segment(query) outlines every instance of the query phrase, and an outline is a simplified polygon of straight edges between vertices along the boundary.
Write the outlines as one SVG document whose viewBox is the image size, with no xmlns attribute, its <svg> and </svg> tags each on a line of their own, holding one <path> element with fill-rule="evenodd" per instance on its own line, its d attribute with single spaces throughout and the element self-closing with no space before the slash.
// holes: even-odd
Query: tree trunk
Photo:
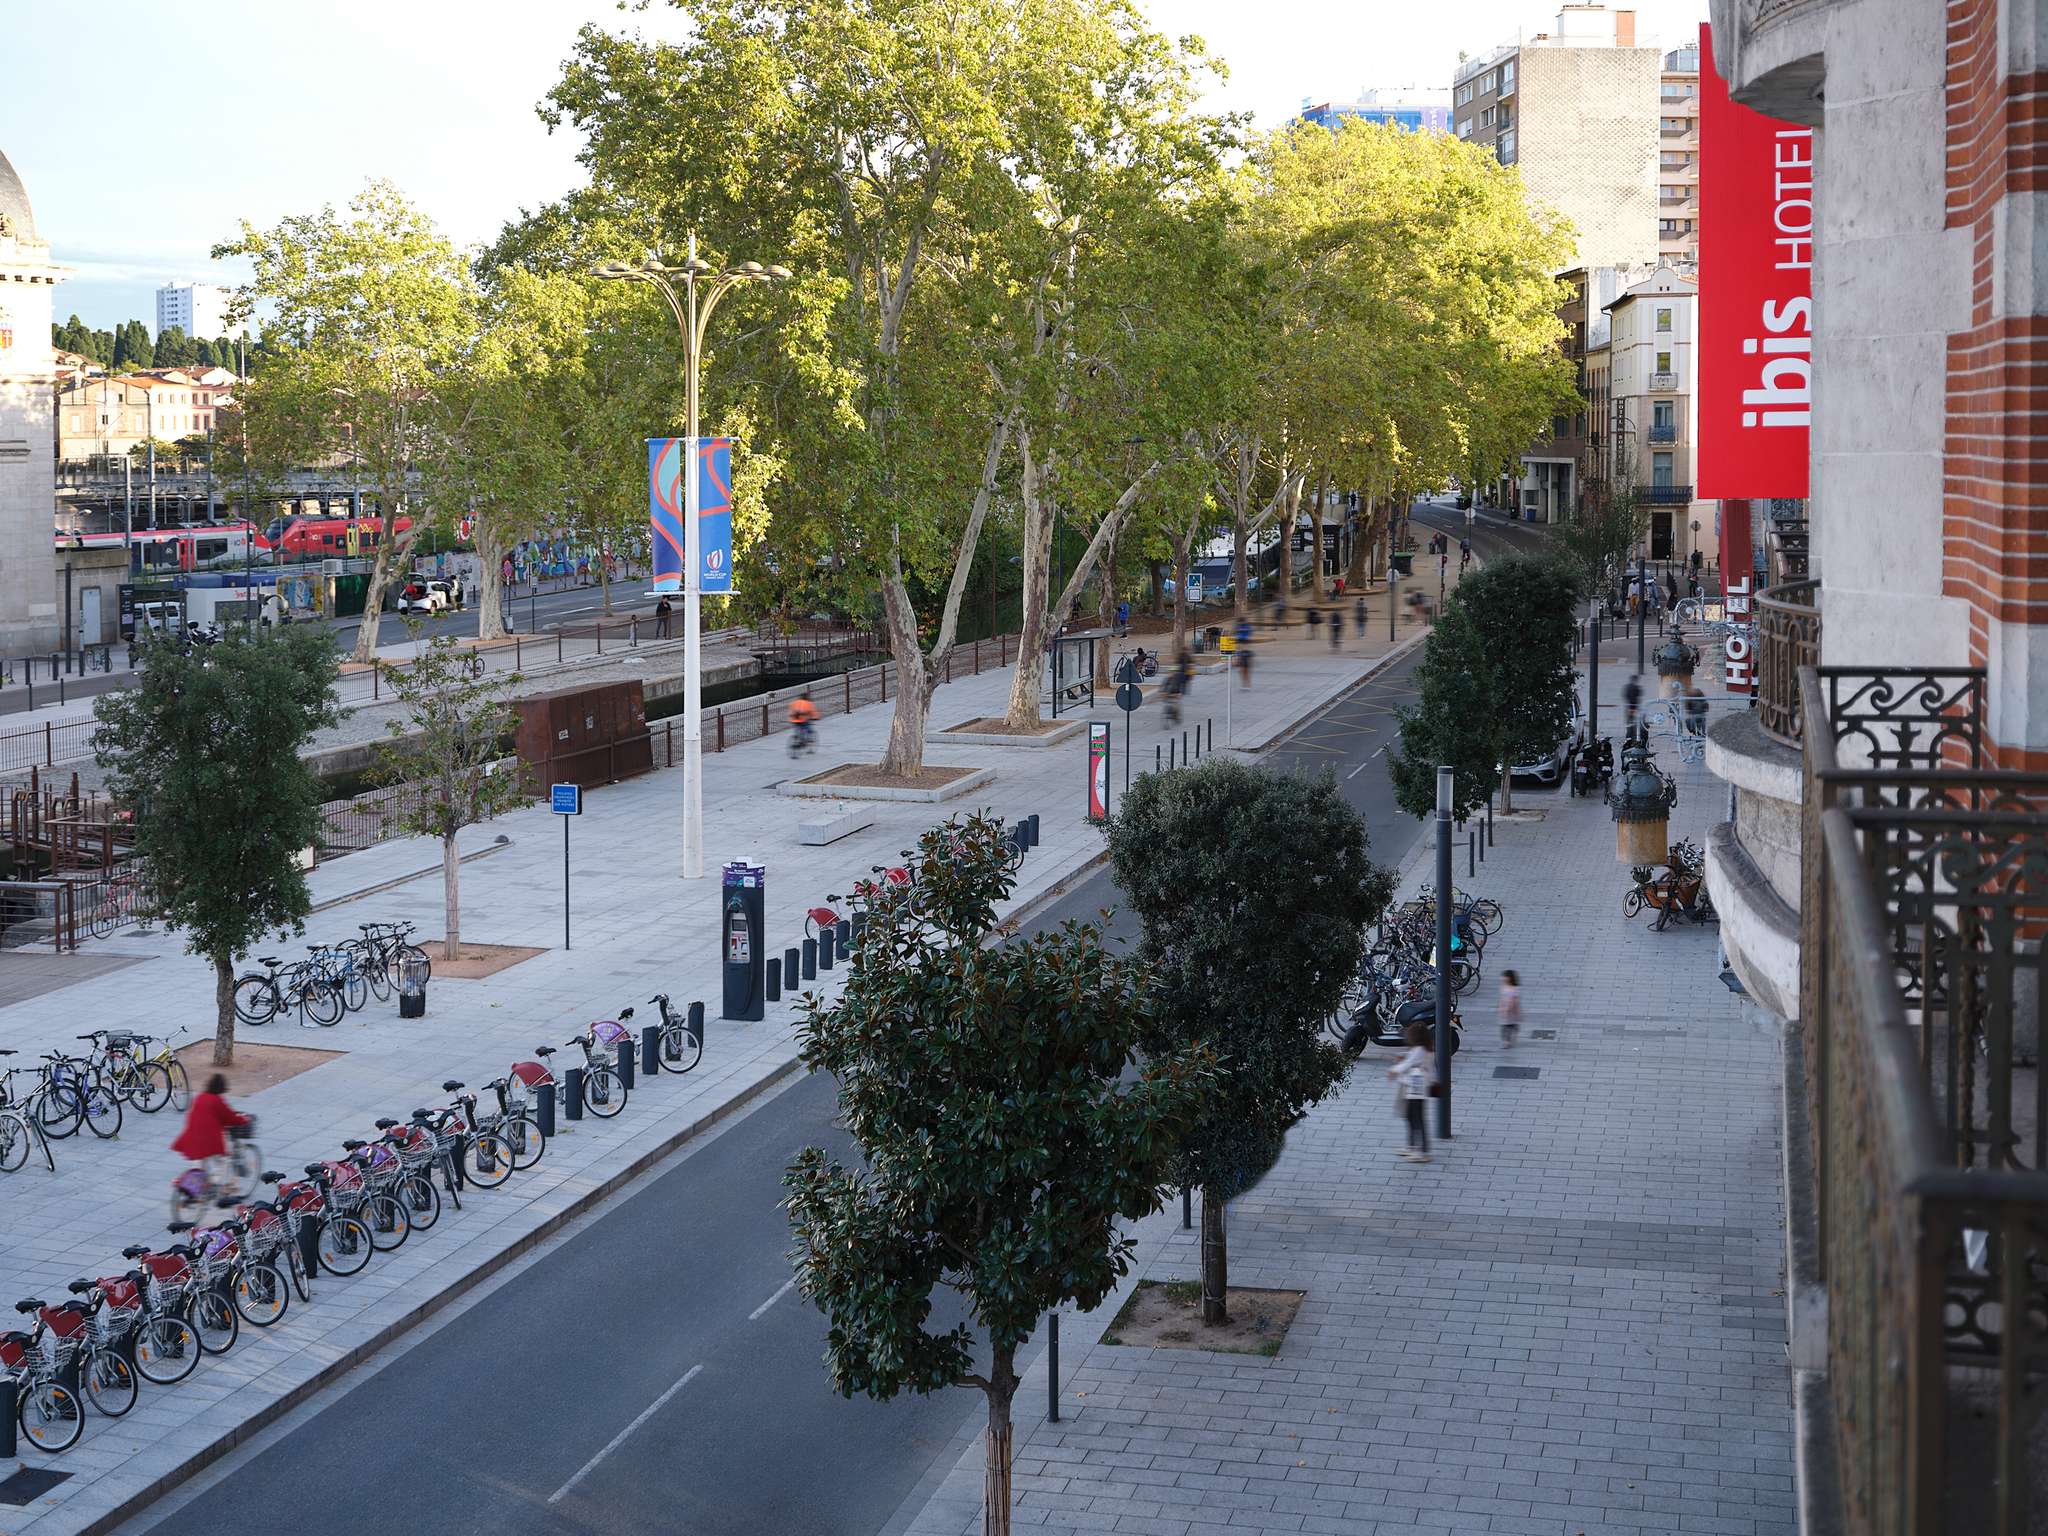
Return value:
<svg viewBox="0 0 2048 1536">
<path fill-rule="evenodd" d="M 610 569 L 610 562 L 607 551 L 600 545 L 596 563 L 598 568 L 599 583 L 601 592 L 601 613 L 605 616 L 610 616 L 612 612 Z"/>
<path fill-rule="evenodd" d="M 1312 593 L 1315 599 L 1321 600 L 1328 596 L 1324 566 L 1323 535 L 1325 516 L 1325 506 L 1330 490 L 1330 477 L 1326 474 L 1321 480 L 1311 512 L 1311 535 L 1310 542 L 1312 573 Z"/>
<path fill-rule="evenodd" d="M 1061 615 L 1049 615 L 1051 514 L 1036 492 L 1025 499 L 1021 546 L 1021 600 L 1018 652 L 1005 713 L 1006 722 L 1014 730 L 1029 730 L 1041 723 L 1040 699 L 1048 636 L 1056 631 Z M 1027 456 L 1025 474 L 1030 477 L 1035 471 Z"/>
<path fill-rule="evenodd" d="M 911 777 L 920 772 L 934 671 L 928 665 L 919 642 L 914 610 L 901 580 L 892 574 L 884 578 L 884 608 L 891 655 L 897 667 L 897 691 L 887 744 L 879 767 L 886 773 Z"/>
<path fill-rule="evenodd" d="M 1017 1384 L 1012 1354 L 1006 1353 L 992 1363 L 987 1391 L 988 1419 L 985 1440 L 984 1536 L 1009 1536 L 1011 1529 L 1013 1446 L 1012 1404 Z"/>
<path fill-rule="evenodd" d="M 1228 1273 L 1224 1200 L 1218 1198 L 1210 1187 L 1204 1186 L 1202 1193 L 1200 1240 L 1200 1257 L 1202 1300 L 1202 1321 L 1205 1326 L 1224 1326 L 1229 1320 L 1227 1309 Z"/>
<path fill-rule="evenodd" d="M 1362 590 L 1369 580 L 1369 564 L 1374 543 L 1372 502 L 1369 496 L 1364 498 L 1360 518 L 1351 541 L 1350 556 L 1346 577 L 1347 589 Z"/>
<path fill-rule="evenodd" d="M 232 955 L 217 952 L 212 956 L 216 975 L 216 1032 L 213 1064 L 224 1069 L 233 1065 L 236 1018 L 234 1007 L 235 976 Z"/>
<path fill-rule="evenodd" d="M 454 833 L 443 836 L 444 911 L 445 925 L 443 953 L 445 959 L 452 961 L 460 959 L 460 930 L 459 859 Z"/>
<path fill-rule="evenodd" d="M 381 610 L 384 592 L 389 580 L 392 561 L 398 552 L 398 541 L 394 534 L 396 498 L 383 498 L 379 519 L 379 537 L 365 594 L 365 607 L 352 660 L 364 663 L 371 661 L 380 642 Z"/>
<path fill-rule="evenodd" d="M 1188 649 L 1188 622 L 1189 614 L 1187 592 L 1190 571 L 1192 539 L 1175 541 L 1173 565 L 1175 587 L 1172 609 L 1172 655 L 1177 665 L 1179 657 Z"/>
<path fill-rule="evenodd" d="M 1164 587 L 1163 562 L 1157 559 L 1152 559 L 1147 561 L 1151 588 L 1150 615 L 1156 619 L 1164 614 Z"/>
<path fill-rule="evenodd" d="M 1117 595 L 1115 578 L 1116 560 L 1116 541 L 1113 535 L 1101 562 L 1098 586 L 1098 627 L 1111 630 L 1112 642 L 1097 646 L 1094 685 L 1099 690 L 1107 690 L 1111 683 L 1111 653 L 1114 643 L 1115 618 Z"/>
<path fill-rule="evenodd" d="M 1235 591 L 1235 603 L 1234 612 L 1237 617 L 1247 617 L 1250 609 L 1246 555 L 1248 528 L 1245 520 L 1241 518 L 1233 524 L 1233 567 Z"/>
<path fill-rule="evenodd" d="M 477 518 L 475 539 L 479 564 L 478 589 L 478 640 L 502 639 L 506 634 L 503 616 L 503 585 L 501 577 L 502 546 L 493 531 L 490 517 L 486 514 Z"/>
</svg>

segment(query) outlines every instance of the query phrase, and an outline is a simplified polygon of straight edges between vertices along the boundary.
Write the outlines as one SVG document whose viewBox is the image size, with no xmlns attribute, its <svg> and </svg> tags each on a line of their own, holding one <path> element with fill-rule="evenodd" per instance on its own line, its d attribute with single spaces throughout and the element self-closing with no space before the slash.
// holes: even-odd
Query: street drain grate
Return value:
<svg viewBox="0 0 2048 1536">
<path fill-rule="evenodd" d="M 1538 1029 L 1531 1031 L 1531 1038 L 1538 1040 L 1554 1040 L 1558 1038 L 1558 1032 L 1554 1029 Z"/>
<path fill-rule="evenodd" d="M 0 1482 L 0 1505 L 23 1507 L 70 1478 L 73 1474 L 45 1469 L 24 1467 Z"/>
<path fill-rule="evenodd" d="M 1511 1079 L 1532 1080 L 1539 1077 L 1541 1069 L 1533 1067 L 1509 1066 L 1496 1066 L 1493 1074 L 1496 1079 Z"/>
</svg>

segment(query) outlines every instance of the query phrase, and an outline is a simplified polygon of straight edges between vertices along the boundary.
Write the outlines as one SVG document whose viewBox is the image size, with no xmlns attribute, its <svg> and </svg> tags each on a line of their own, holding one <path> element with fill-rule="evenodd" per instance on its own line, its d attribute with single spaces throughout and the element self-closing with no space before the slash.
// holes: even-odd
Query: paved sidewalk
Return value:
<svg viewBox="0 0 2048 1536">
<path fill-rule="evenodd" d="M 1419 1529 L 1552 1536 L 1637 1536 L 1645 1530 L 1771 1536 L 1796 1530 L 1782 1276 L 1778 1034 L 1752 1024 L 1717 980 L 1715 932 L 1624 921 L 1619 903 L 1628 883 L 1605 804 L 1558 791 L 1517 796 L 1542 819 L 1497 823 L 1497 844 L 1476 878 L 1459 884 L 1502 901 L 1507 922 L 1487 948 L 1483 988 L 1465 1002 L 1465 1046 L 1454 1067 L 1455 1138 L 1425 1167 L 1396 1159 L 1401 1132 L 1380 1070 L 1392 1053 L 1370 1050 L 1340 1097 L 1310 1112 L 1271 1174 L 1230 1209 L 1232 1284 L 1307 1289 L 1306 1303 L 1277 1357 L 1106 1346 L 1097 1342 L 1122 1293 L 1091 1318 L 1067 1318 L 1061 1424 L 1046 1424 L 1043 1358 L 1018 1396 L 1017 1521 L 1021 1528 L 1179 1535 L 1286 1532 L 1387 1536 Z M 955 1536 L 980 1530 L 981 1450 L 978 1441 L 907 1528 L 916 1536 Z M 1133 1278 L 1195 1278 L 1198 1250 L 1173 1209 L 1141 1224 Z M 1671 834 L 1698 836 L 1724 813 L 1724 787 L 1661 740 L 1652 745 L 1681 786 Z M 1494 1026 L 1494 983 L 1502 966 L 1519 970 L 1527 1004 L 1523 1043 L 1505 1050 Z M 1432 876 L 1433 839 L 1412 856 L 1407 887 Z"/>
<path fill-rule="evenodd" d="M 932 746 L 928 762 L 995 766 L 987 789 L 945 805 L 867 801 L 874 825 L 827 848 L 799 846 L 795 824 L 820 806 L 772 792 L 792 770 L 783 735 L 706 756 L 707 879 L 679 880 L 681 770 L 669 770 L 593 792 L 569 832 L 573 949 L 561 950 L 562 826 L 543 809 L 524 810 L 463 834 L 464 850 L 497 848 L 463 867 L 463 930 L 466 941 L 542 946 L 545 952 L 486 981 L 433 981 L 425 1020 L 400 1022 L 388 1001 L 322 1030 L 286 1023 L 241 1031 L 243 1040 L 345 1053 L 240 1103 L 257 1115 L 267 1164 L 292 1172 L 388 1115 L 442 1100 L 440 1080 L 458 1077 L 477 1089 L 516 1060 L 630 1004 L 645 1022 L 655 991 L 709 1004 L 704 1062 L 687 1077 L 644 1080 L 616 1121 L 587 1120 L 555 1139 L 541 1166 L 475 1198 L 353 1279 L 320 1281 L 318 1297 L 266 1333 L 246 1328 L 234 1350 L 171 1390 L 144 1386 L 139 1406 L 119 1422 L 91 1415 L 80 1446 L 48 1464 L 72 1478 L 20 1512 L 0 1505 L 3 1536 L 63 1536 L 95 1528 L 306 1391 L 484 1269 L 516 1254 L 623 1174 L 794 1069 L 793 1005 L 772 1005 L 764 1024 L 718 1020 L 718 865 L 738 857 L 767 865 L 770 954 L 801 940 L 802 912 L 909 846 L 927 825 L 978 806 L 1012 818 L 1039 813 L 1042 841 L 1025 862 L 1013 908 L 1049 892 L 1101 852 L 1100 834 L 1085 822 L 1086 736 L 1049 748 Z M 58 1142 L 55 1176 L 38 1162 L 0 1180 L 7 1243 L 0 1246 L 0 1304 L 31 1294 L 57 1299 L 71 1278 L 117 1271 L 121 1246 L 162 1236 L 170 1180 L 183 1164 L 166 1149 L 177 1121 L 131 1114 L 118 1140 Z M 0 1013 L 0 1041 L 30 1060 L 88 1030 L 118 1024 L 211 1036 L 212 972 L 170 936 L 127 933 L 87 945 L 80 957 L 141 957 Z M 325 864 L 312 875 L 317 911 L 305 940 L 339 940 L 370 919 L 413 919 L 424 937 L 441 932 L 438 846 L 405 839 Z M 1187 709 L 1188 728 L 1213 714 L 1220 743 L 1225 685 L 1239 742 L 1264 743 L 1360 678 L 1387 648 L 1263 659 L 1250 691 L 1219 675 L 1199 678 Z M 821 749 L 798 773 L 879 753 L 891 712 L 873 705 L 825 721 Z M 993 671 L 940 688 L 932 718 L 938 726 L 1001 708 L 1010 674 Z M 1134 753 L 1147 767 L 1166 726 L 1156 703 L 1132 718 Z M 296 954 L 298 941 L 283 941 L 268 953 Z"/>
</svg>

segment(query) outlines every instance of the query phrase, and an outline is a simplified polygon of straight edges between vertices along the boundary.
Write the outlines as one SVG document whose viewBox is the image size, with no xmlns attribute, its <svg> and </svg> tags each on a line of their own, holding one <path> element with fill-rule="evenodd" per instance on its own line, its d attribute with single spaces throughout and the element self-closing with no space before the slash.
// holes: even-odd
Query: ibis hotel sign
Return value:
<svg viewBox="0 0 2048 1536">
<path fill-rule="evenodd" d="M 1700 42 L 1701 138 L 1700 142 L 1698 493 L 1707 498 L 1798 498 L 1807 495 L 1812 388 L 1813 131 L 1735 104 L 1713 62 L 1710 29 L 1702 26 Z"/>
</svg>

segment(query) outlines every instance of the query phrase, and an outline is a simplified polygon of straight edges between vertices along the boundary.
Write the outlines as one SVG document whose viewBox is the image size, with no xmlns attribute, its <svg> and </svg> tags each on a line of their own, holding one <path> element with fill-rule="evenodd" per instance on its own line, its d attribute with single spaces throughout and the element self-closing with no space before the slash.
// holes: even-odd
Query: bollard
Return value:
<svg viewBox="0 0 2048 1536">
<path fill-rule="evenodd" d="M 701 1050 L 706 1040 L 704 1004 L 700 1001 L 690 1003 L 686 1016 L 686 1031 L 696 1039 Z"/>
<path fill-rule="evenodd" d="M 16 1429 L 17 1425 L 16 1406 L 17 1384 L 11 1375 L 0 1376 L 0 1461 L 17 1457 Z"/>
<path fill-rule="evenodd" d="M 571 1067 L 566 1070 L 563 1083 L 564 1103 L 564 1118 L 570 1122 L 578 1122 L 584 1117 L 584 1085 L 586 1073 L 583 1067 Z"/>
<path fill-rule="evenodd" d="M 1040 844 L 1040 817 L 1036 812 L 1026 818 L 1029 829 L 1030 846 L 1035 847 Z"/>
<path fill-rule="evenodd" d="M 1476 833 L 1468 831 L 1468 879 L 1472 878 L 1475 873 L 1475 861 Z"/>
<path fill-rule="evenodd" d="M 534 1118 L 543 1139 L 550 1138 L 556 1134 L 556 1105 L 557 1085 L 551 1084 L 536 1089 L 533 1104 Z"/>
<path fill-rule="evenodd" d="M 836 940 L 836 925 L 829 925 L 822 928 L 816 944 L 817 964 L 819 972 L 829 972 L 834 968 L 837 945 Z"/>
<path fill-rule="evenodd" d="M 777 956 L 769 956 L 765 961 L 764 998 L 766 1002 L 779 1002 L 781 997 L 781 983 L 782 965 L 781 958 Z"/>
<path fill-rule="evenodd" d="M 1162 751 L 1161 744 L 1155 742 L 1155 765 L 1154 772 L 1156 774 L 1162 771 Z"/>
<path fill-rule="evenodd" d="M 835 925 L 837 959 L 843 961 L 849 959 L 851 946 L 851 920 L 843 917 Z"/>
<path fill-rule="evenodd" d="M 1059 1423 L 1059 1313 L 1056 1309 L 1050 1316 L 1049 1342 L 1048 1405 L 1048 1422 Z"/>
<path fill-rule="evenodd" d="M 800 949 L 792 945 L 784 950 L 782 960 L 783 975 L 787 986 L 792 994 L 796 992 L 800 975 Z"/>
<path fill-rule="evenodd" d="M 1189 754 L 1188 732 L 1184 728 L 1180 735 L 1180 759 L 1183 766 L 1189 764 L 1192 760 Z M 1197 744 L 1199 742 L 1200 728 L 1196 727 Z"/>
<path fill-rule="evenodd" d="M 1192 1230 L 1192 1191 L 1191 1186 L 1183 1185 L 1183 1230 Z"/>
<path fill-rule="evenodd" d="M 648 1025 L 641 1030 L 641 1056 L 640 1069 L 642 1074 L 651 1077 L 660 1073 L 659 1052 L 660 1026 Z"/>
<path fill-rule="evenodd" d="M 1486 843 L 1490 846 L 1494 843 L 1494 834 L 1492 801 L 1490 797 L 1487 803 L 1485 822 Z"/>
<path fill-rule="evenodd" d="M 617 1071 L 624 1089 L 629 1093 L 635 1085 L 636 1080 L 634 1047 L 629 1037 L 616 1042 L 615 1050 Z"/>
<path fill-rule="evenodd" d="M 815 939 L 807 938 L 802 941 L 801 950 L 801 978 L 806 981 L 815 979 L 817 973 L 818 947 Z"/>
</svg>

